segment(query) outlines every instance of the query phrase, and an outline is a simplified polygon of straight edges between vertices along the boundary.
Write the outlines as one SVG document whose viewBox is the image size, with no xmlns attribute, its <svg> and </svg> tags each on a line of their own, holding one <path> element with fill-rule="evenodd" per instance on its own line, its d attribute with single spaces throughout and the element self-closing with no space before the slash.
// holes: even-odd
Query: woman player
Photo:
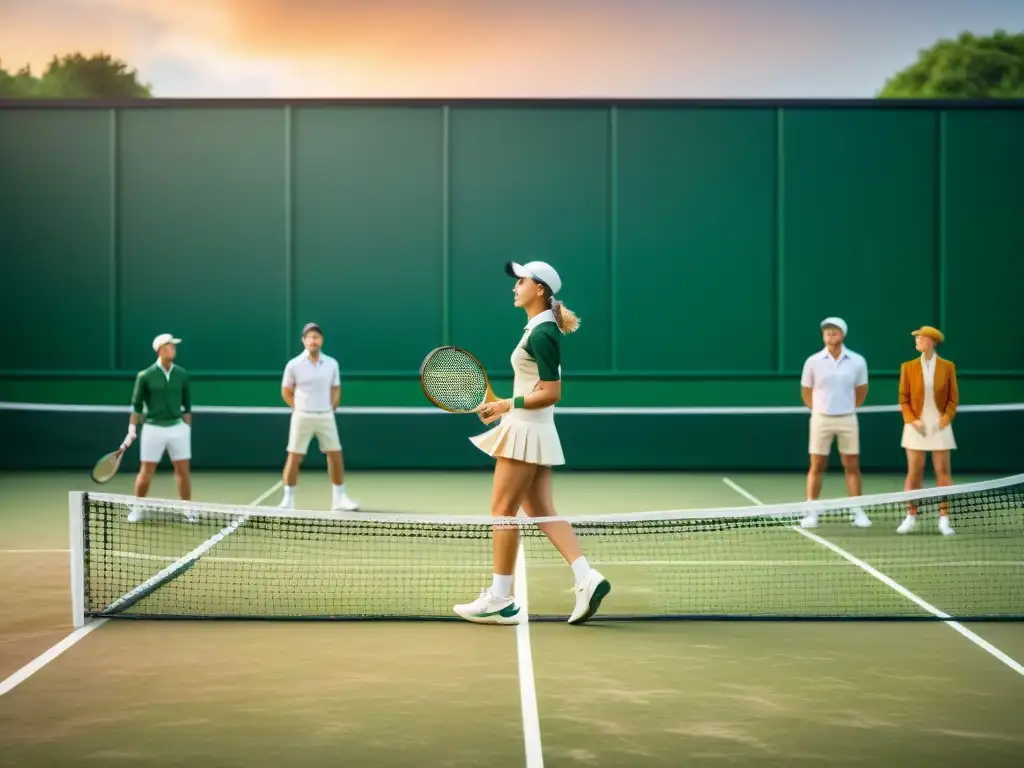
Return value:
<svg viewBox="0 0 1024 768">
<path fill-rule="evenodd" d="M 939 357 L 935 348 L 945 340 L 938 328 L 923 326 L 912 332 L 917 350 L 921 357 L 902 363 L 899 384 L 899 400 L 905 423 L 901 444 L 906 451 L 908 466 L 905 490 L 916 490 L 922 488 L 927 453 L 931 453 L 933 469 L 938 486 L 952 486 L 950 467 L 950 451 L 957 448 L 951 425 L 956 413 L 959 398 L 955 367 L 953 363 Z M 908 514 L 897 529 L 897 533 L 906 534 L 916 526 L 917 506 L 912 504 L 908 506 Z M 944 535 L 955 534 L 948 517 L 948 502 L 940 502 L 939 530 Z"/>
<path fill-rule="evenodd" d="M 485 425 L 500 420 L 499 426 L 471 439 L 476 446 L 496 459 L 492 496 L 492 517 L 515 517 L 521 507 L 532 519 L 556 515 L 552 493 L 552 466 L 565 463 L 554 419 L 554 406 L 561 397 L 560 336 L 577 330 L 579 319 L 555 297 L 562 282 L 552 266 L 537 261 L 522 265 L 509 261 L 505 271 L 515 279 L 514 305 L 525 310 L 528 319 L 525 332 L 510 358 L 514 374 L 514 398 L 484 404 L 476 409 Z M 518 528 L 514 525 L 496 526 L 493 535 L 494 571 L 492 585 L 473 602 L 453 607 L 456 613 L 471 622 L 495 624 L 518 624 L 519 607 L 512 598 L 513 573 L 518 550 Z M 569 564 L 575 577 L 575 607 L 567 622 L 575 625 L 592 617 L 611 588 L 609 582 L 587 562 L 571 524 L 561 521 L 538 525 Z"/>
</svg>

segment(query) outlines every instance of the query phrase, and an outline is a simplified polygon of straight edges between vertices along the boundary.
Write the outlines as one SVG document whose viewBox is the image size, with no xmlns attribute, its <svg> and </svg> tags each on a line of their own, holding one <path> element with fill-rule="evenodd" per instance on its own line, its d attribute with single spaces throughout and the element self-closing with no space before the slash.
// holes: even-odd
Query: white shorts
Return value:
<svg viewBox="0 0 1024 768">
<path fill-rule="evenodd" d="M 288 452 L 303 455 L 307 452 L 311 439 L 315 436 L 322 452 L 341 451 L 341 445 L 334 412 L 302 412 L 296 411 L 292 413 L 289 433 Z"/>
<path fill-rule="evenodd" d="M 172 461 L 191 460 L 191 427 L 183 422 L 170 426 L 161 426 L 150 424 L 144 424 L 141 429 L 140 442 L 140 461 L 158 463 L 162 460 L 164 452 L 168 453 Z"/>
<path fill-rule="evenodd" d="M 859 427 L 856 414 L 833 416 L 813 412 L 810 419 L 809 454 L 828 456 L 834 439 L 837 443 L 840 454 L 859 455 Z"/>
</svg>

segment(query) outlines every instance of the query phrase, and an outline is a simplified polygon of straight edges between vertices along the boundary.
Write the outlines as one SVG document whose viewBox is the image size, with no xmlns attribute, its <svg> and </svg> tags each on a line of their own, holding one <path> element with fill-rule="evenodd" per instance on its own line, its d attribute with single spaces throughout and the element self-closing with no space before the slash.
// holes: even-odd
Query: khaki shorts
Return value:
<svg viewBox="0 0 1024 768">
<path fill-rule="evenodd" d="M 809 454 L 828 456 L 834 439 L 838 444 L 838 449 L 841 454 L 854 455 L 859 455 L 859 427 L 856 414 L 833 416 L 817 413 L 812 413 L 810 420 L 809 439 Z"/>
<path fill-rule="evenodd" d="M 322 452 L 332 452 L 342 450 L 334 412 L 293 412 L 291 419 L 287 452 L 306 455 L 311 440 L 315 436 Z"/>
</svg>

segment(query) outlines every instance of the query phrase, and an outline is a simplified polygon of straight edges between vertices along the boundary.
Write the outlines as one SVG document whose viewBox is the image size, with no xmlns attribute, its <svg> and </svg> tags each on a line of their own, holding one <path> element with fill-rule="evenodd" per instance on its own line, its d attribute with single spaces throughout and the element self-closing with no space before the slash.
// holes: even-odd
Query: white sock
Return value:
<svg viewBox="0 0 1024 768">
<path fill-rule="evenodd" d="M 283 489 L 284 500 L 294 500 L 295 486 L 285 485 Z"/>
<path fill-rule="evenodd" d="M 345 492 L 345 483 L 341 483 L 343 484 L 333 485 L 333 490 L 334 498 L 339 498 L 343 496 Z"/>
<path fill-rule="evenodd" d="M 571 563 L 571 567 L 577 584 L 581 584 L 589 574 L 591 570 L 591 567 L 584 556 L 581 556 Z"/>
<path fill-rule="evenodd" d="M 504 575 L 494 574 L 491 589 L 491 594 L 497 597 L 503 598 L 507 598 L 511 597 L 513 579 L 513 575 Z"/>
</svg>

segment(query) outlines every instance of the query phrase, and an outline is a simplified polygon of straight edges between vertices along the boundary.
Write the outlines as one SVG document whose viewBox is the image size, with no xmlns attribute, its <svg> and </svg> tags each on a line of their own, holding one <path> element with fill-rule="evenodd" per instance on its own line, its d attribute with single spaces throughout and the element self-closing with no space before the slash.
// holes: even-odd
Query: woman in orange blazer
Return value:
<svg viewBox="0 0 1024 768">
<path fill-rule="evenodd" d="M 923 487 L 924 472 L 927 454 L 931 452 L 933 469 L 938 486 L 952 486 L 950 467 L 950 451 L 956 448 L 951 423 L 955 416 L 958 403 L 958 390 L 954 363 L 937 356 L 936 347 L 944 341 L 944 335 L 932 326 L 923 326 L 913 332 L 916 349 L 921 353 L 920 357 L 903 363 L 901 367 L 899 386 L 899 401 L 903 416 L 904 424 L 901 446 L 906 450 L 908 466 L 905 490 L 914 490 Z M 952 535 L 954 531 L 948 518 L 948 504 L 943 501 L 940 505 L 939 529 L 943 535 Z M 912 504 L 907 515 L 896 531 L 901 534 L 909 533 L 916 525 L 917 507 Z"/>
</svg>

